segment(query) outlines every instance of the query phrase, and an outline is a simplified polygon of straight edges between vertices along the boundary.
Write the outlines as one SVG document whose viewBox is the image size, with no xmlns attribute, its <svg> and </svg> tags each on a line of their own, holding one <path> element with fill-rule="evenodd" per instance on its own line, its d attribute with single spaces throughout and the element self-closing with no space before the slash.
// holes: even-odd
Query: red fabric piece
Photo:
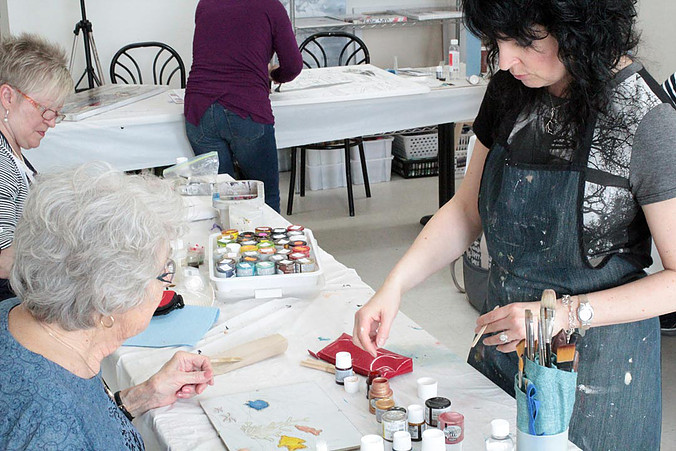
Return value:
<svg viewBox="0 0 676 451">
<path fill-rule="evenodd" d="M 352 336 L 348 334 L 344 333 L 337 339 L 328 345 L 317 353 L 308 350 L 309 354 L 316 358 L 335 364 L 335 357 L 337 352 L 344 351 L 350 352 L 352 357 L 353 369 L 356 373 L 367 376 L 370 371 L 378 370 L 383 377 L 390 379 L 395 376 L 408 373 L 413 371 L 413 362 L 411 358 L 380 348 L 377 349 L 377 357 L 375 358 L 368 353 L 352 343 Z"/>
</svg>

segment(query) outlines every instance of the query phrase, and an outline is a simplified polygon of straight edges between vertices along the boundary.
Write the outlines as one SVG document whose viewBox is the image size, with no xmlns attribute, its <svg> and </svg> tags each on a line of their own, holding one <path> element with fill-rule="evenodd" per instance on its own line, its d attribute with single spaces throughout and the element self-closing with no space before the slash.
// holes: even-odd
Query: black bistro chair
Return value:
<svg viewBox="0 0 676 451">
<path fill-rule="evenodd" d="M 370 54 L 364 42 L 353 34 L 341 31 L 315 33 L 304 40 L 299 48 L 303 58 L 304 68 L 314 68 L 366 64 L 370 63 Z M 306 149 L 314 149 L 344 151 L 346 182 L 347 186 L 349 215 L 355 216 L 350 157 L 350 147 L 358 146 L 366 196 L 370 198 L 371 194 L 362 136 L 329 143 L 318 143 L 300 147 L 300 197 L 305 196 L 305 183 Z M 293 147 L 291 151 L 291 170 L 288 201 L 287 206 L 287 215 L 292 215 L 297 166 L 297 148 Z"/>
<path fill-rule="evenodd" d="M 110 76 L 112 83 L 143 84 L 143 74 L 138 61 L 142 62 L 152 57 L 152 65 L 153 85 L 169 85 L 173 77 L 178 73 L 181 88 L 185 88 L 186 82 L 186 71 L 185 66 L 180 56 L 172 47 L 160 42 L 149 41 L 129 44 L 124 46 L 113 56 L 110 66 Z"/>
</svg>

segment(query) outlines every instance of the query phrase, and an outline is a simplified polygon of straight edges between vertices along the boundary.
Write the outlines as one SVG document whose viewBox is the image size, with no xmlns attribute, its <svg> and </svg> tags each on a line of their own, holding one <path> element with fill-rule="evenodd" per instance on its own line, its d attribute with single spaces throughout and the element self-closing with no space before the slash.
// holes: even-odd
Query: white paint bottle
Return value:
<svg viewBox="0 0 676 451">
<path fill-rule="evenodd" d="M 345 377 L 353 376 L 353 371 L 351 355 L 350 353 L 345 351 L 340 352 L 336 353 L 335 374 L 335 379 L 336 383 L 340 385 L 344 385 L 344 381 Z"/>
</svg>

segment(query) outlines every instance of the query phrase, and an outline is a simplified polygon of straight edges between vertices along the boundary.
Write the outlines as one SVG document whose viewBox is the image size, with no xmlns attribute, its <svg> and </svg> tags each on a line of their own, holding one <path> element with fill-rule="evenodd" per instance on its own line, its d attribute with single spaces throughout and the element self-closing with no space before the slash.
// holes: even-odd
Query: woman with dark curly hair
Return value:
<svg viewBox="0 0 676 451">
<path fill-rule="evenodd" d="M 633 56 L 637 44 L 635 0 L 462 0 L 467 27 L 487 43 L 494 71 L 474 127 L 478 139 L 464 180 L 456 195 L 433 217 L 372 299 L 355 314 L 354 341 L 371 352 L 385 343 L 403 293 L 457 258 L 483 230 L 492 262 L 489 274 L 488 298 L 475 330 L 486 327 L 484 340 L 470 350 L 468 362 L 513 396 L 517 369 L 516 344 L 525 337 L 524 317 L 526 308 L 538 313 L 541 294 L 547 288 L 558 293 L 554 332 L 580 330 L 578 388 L 568 437 L 584 450 L 660 449 L 661 417 L 660 338 L 658 315 L 676 310 L 676 242 L 672 239 L 676 228 L 676 113 L 665 93 Z M 650 265 L 651 237 L 659 251 L 665 270 L 647 276 L 643 269 Z"/>
</svg>

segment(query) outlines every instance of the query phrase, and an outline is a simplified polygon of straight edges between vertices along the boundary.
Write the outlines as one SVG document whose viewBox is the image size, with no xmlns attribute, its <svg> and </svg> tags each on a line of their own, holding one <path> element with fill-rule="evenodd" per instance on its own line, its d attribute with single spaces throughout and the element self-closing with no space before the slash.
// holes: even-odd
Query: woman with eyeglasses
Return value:
<svg viewBox="0 0 676 451">
<path fill-rule="evenodd" d="M 4 38 L 0 43 L 0 227 L 0 301 L 13 296 L 7 280 L 12 265 L 14 252 L 12 245 L 17 222 L 21 216 L 23 208 L 35 170 L 22 154 L 22 150 L 38 147 L 47 130 L 62 120 L 64 116 L 59 112 L 66 98 L 73 90 L 73 82 L 66 66 L 66 57 L 62 49 L 35 35 L 23 34 Z"/>
<path fill-rule="evenodd" d="M 169 243 L 181 232 L 182 201 L 165 182 L 152 176 L 124 175 L 104 163 L 88 163 L 80 167 L 37 177 L 15 234 L 15 259 L 10 278 L 18 297 L 0 303 L 0 449 L 144 449 L 141 437 L 130 421 L 149 410 L 200 394 L 214 381 L 209 357 L 179 351 L 147 381 L 112 395 L 101 378 L 101 362 L 127 340 L 147 327 L 173 274 Z"/>
</svg>

